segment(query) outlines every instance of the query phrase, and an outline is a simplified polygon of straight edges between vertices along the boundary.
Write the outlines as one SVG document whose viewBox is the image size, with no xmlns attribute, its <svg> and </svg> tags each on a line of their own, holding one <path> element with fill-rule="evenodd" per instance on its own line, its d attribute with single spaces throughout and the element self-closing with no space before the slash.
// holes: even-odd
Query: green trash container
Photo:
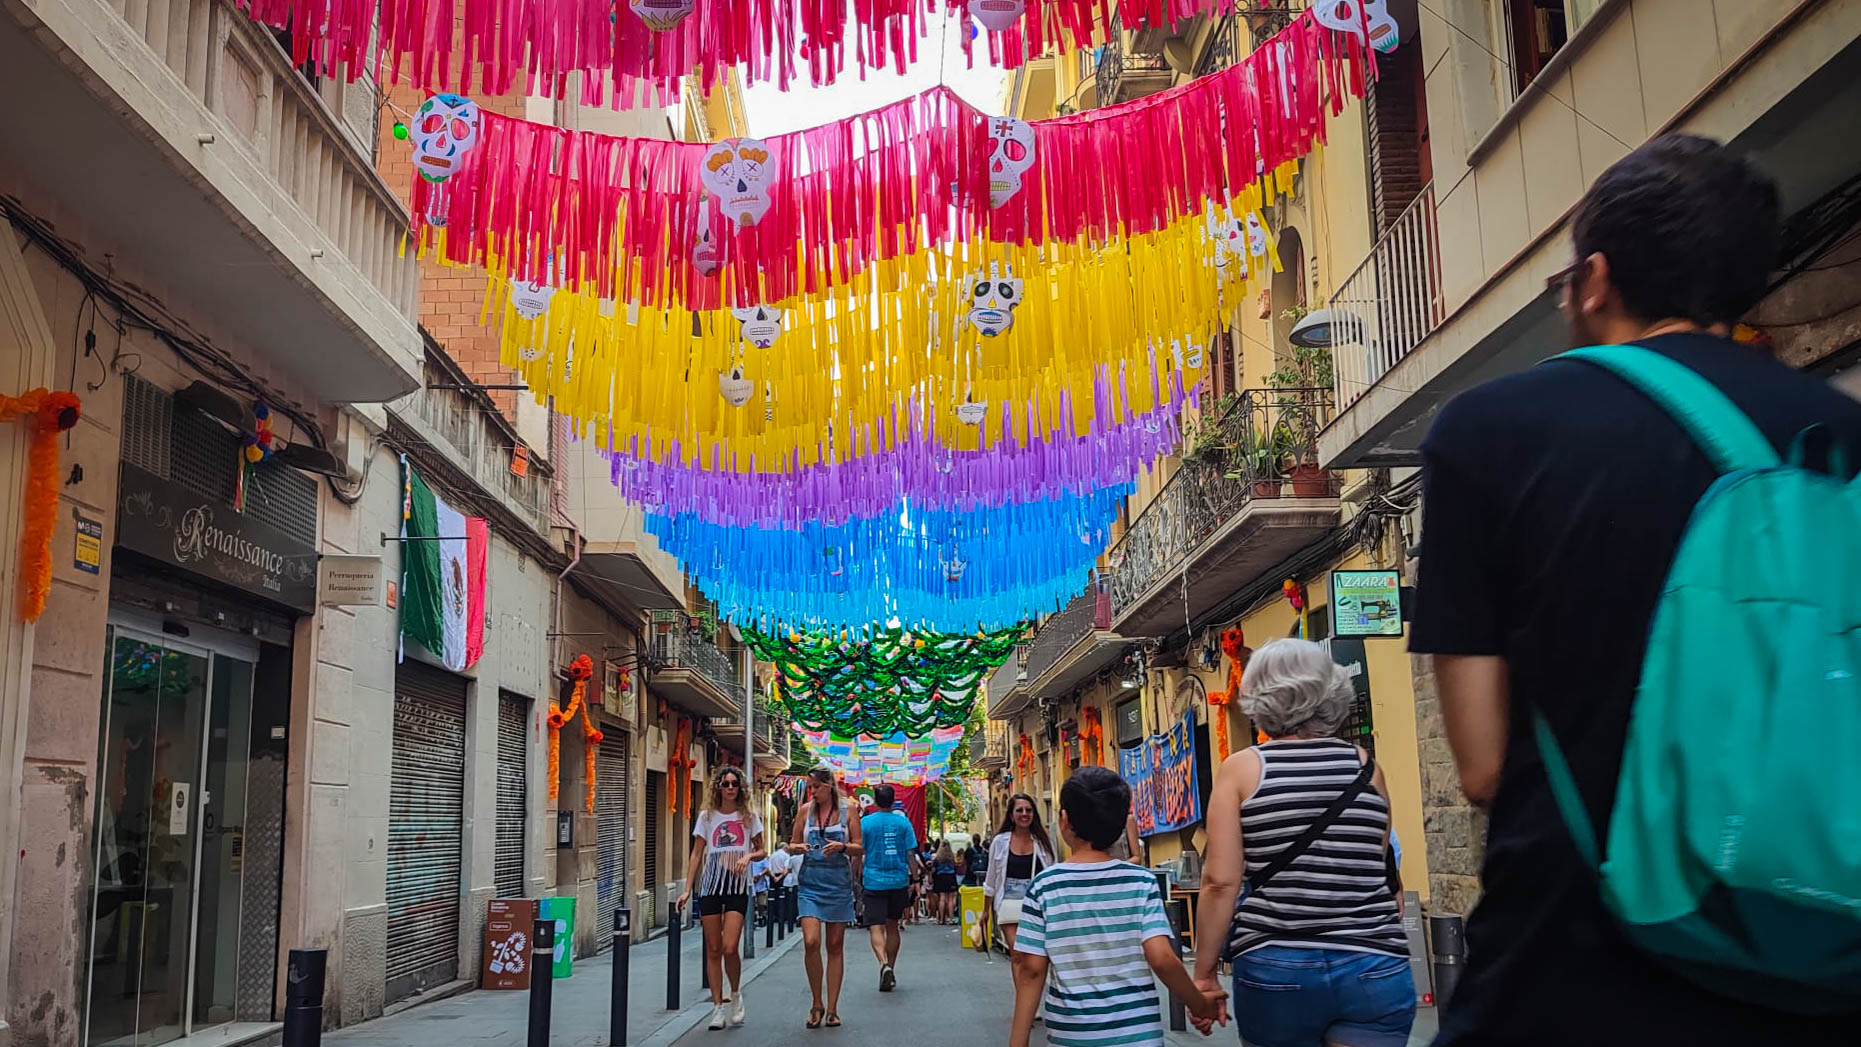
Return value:
<svg viewBox="0 0 1861 1047">
<path fill-rule="evenodd" d="M 540 918 L 555 921 L 555 950 L 553 964 L 553 974 L 555 978 L 568 978 L 572 975 L 574 921 L 576 902 L 574 897 L 553 896 L 540 899 Z"/>
</svg>

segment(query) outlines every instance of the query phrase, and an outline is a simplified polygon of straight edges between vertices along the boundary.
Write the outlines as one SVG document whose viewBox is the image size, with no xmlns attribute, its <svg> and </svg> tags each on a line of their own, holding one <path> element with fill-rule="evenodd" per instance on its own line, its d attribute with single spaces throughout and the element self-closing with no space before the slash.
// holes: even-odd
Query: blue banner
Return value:
<svg viewBox="0 0 1861 1047">
<path fill-rule="evenodd" d="M 1131 787 L 1133 815 L 1143 836 L 1178 830 L 1199 822 L 1202 817 L 1196 759 L 1194 711 L 1190 710 L 1183 719 L 1163 734 L 1149 736 L 1140 745 L 1119 751 L 1120 774 Z"/>
</svg>

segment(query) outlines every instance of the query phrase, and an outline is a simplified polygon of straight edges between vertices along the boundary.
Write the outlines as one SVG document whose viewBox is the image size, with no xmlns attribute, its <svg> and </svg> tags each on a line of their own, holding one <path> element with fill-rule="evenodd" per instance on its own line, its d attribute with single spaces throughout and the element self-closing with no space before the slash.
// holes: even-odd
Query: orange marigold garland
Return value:
<svg viewBox="0 0 1861 1047">
<path fill-rule="evenodd" d="M 548 776 L 548 796 L 554 801 L 559 795 L 560 773 L 560 730 L 575 718 L 579 711 L 586 721 L 589 715 L 583 707 L 588 681 L 593 675 L 592 659 L 586 654 L 581 654 L 570 664 L 569 673 L 574 682 L 568 707 L 564 709 L 551 701 L 547 722 L 549 733 Z M 589 808 L 592 814 L 593 761 L 591 756 L 587 765 L 589 770 L 588 787 L 590 791 Z M 591 723 L 584 727 L 585 739 L 592 727 Z"/>
<path fill-rule="evenodd" d="M 22 584 L 22 619 L 30 624 L 42 615 L 50 587 L 52 572 L 51 545 L 56 527 L 58 492 L 58 434 L 75 427 L 80 417 L 80 401 L 73 393 L 36 388 L 16 397 L 0 396 L 0 421 L 23 420 L 30 426 L 29 465 L 20 556 Z"/>
<path fill-rule="evenodd" d="M 1097 707 L 1087 705 L 1082 714 L 1082 725 L 1079 733 L 1082 761 L 1086 764 L 1104 766 L 1104 735 L 1101 713 Z"/>
<path fill-rule="evenodd" d="M 1019 750 L 1016 763 L 1016 779 L 1023 779 L 1031 777 L 1032 769 L 1036 761 L 1036 757 L 1030 737 L 1023 731 L 1019 734 L 1018 743 Z"/>
<path fill-rule="evenodd" d="M 1236 626 L 1223 631 L 1220 641 L 1221 649 L 1230 661 L 1225 690 L 1209 692 L 1207 698 L 1215 726 L 1216 762 L 1224 761 L 1231 753 L 1231 744 L 1226 707 L 1240 696 L 1244 669 L 1250 652 L 1246 645 L 1243 629 Z"/>
<path fill-rule="evenodd" d="M 669 812 L 678 812 L 681 784 L 684 792 L 684 813 L 689 816 L 691 804 L 690 770 L 696 766 L 689 754 L 691 722 L 681 717 L 675 734 L 671 751 L 668 755 L 668 766 L 671 780 L 667 799 Z"/>
</svg>

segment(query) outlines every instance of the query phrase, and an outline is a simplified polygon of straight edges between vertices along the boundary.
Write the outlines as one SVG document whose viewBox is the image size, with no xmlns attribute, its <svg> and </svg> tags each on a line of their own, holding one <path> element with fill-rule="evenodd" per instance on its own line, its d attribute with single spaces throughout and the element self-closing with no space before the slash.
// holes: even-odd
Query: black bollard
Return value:
<svg viewBox="0 0 1861 1047">
<path fill-rule="evenodd" d="M 776 939 L 776 918 L 777 894 L 776 890 L 772 889 L 767 893 L 763 919 L 765 938 L 765 949 L 773 949 Z"/>
<path fill-rule="evenodd" d="M 532 960 L 527 1047 L 548 1047 L 549 1042 L 553 989 L 553 963 L 555 920 L 537 919 L 534 924 L 531 954 Z"/>
<path fill-rule="evenodd" d="M 790 934 L 798 933 L 799 927 L 799 888 L 798 883 L 790 887 L 789 903 L 787 908 L 788 928 Z"/>
<path fill-rule="evenodd" d="M 1433 956 L 1436 1007 L 1444 1009 L 1448 1006 L 1463 971 L 1466 960 L 1466 947 L 1463 917 L 1450 914 L 1430 915 L 1428 919 L 1430 952 Z"/>
<path fill-rule="evenodd" d="M 711 987 L 708 960 L 708 942 L 704 941 L 701 919 L 694 919 L 694 923 L 698 924 L 700 945 L 697 951 L 700 970 L 700 984 L 702 989 L 708 992 Z"/>
<path fill-rule="evenodd" d="M 614 964 L 612 973 L 610 997 L 610 1044 L 614 1047 L 627 1047 L 627 1001 L 629 988 L 630 958 L 630 910 L 624 905 L 615 911 L 613 935 Z"/>
<path fill-rule="evenodd" d="M 320 1044 L 322 1021 L 322 1004 L 325 985 L 327 954 L 325 949 L 293 949 L 289 951 L 286 999 L 283 1020 L 283 1041 L 286 1047 L 316 1047 Z"/>
<path fill-rule="evenodd" d="M 1179 961 L 1184 954 L 1184 945 L 1180 926 L 1181 920 L 1176 918 L 1179 911 L 1186 920 L 1186 902 L 1172 900 L 1171 905 L 1172 929 L 1171 942 L 1172 948 Z M 1171 991 L 1169 999 L 1169 1024 L 1171 1031 L 1180 1032 L 1185 1031 L 1187 1027 L 1185 1002 L 1175 993 Z"/>
<path fill-rule="evenodd" d="M 679 966 L 682 914 L 675 908 L 669 916 L 667 937 L 668 950 L 666 1000 L 665 1010 L 677 1012 L 680 1008 Z"/>
</svg>

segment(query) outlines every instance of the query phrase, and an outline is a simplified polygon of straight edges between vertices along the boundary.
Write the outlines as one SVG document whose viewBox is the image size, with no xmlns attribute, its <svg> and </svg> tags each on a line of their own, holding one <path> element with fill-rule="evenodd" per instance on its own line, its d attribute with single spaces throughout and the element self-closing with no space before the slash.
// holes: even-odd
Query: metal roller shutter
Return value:
<svg viewBox="0 0 1861 1047">
<path fill-rule="evenodd" d="M 597 758 L 596 811 L 597 853 L 596 940 L 600 951 L 611 946 L 614 913 L 626 897 L 626 879 L 628 736 L 625 732 L 616 730 L 601 743 Z"/>
<path fill-rule="evenodd" d="M 664 773 L 648 771 L 646 775 L 643 824 L 643 887 L 653 900 L 653 911 L 646 914 L 650 927 L 660 924 L 657 901 L 660 882 L 659 830 L 663 800 Z"/>
<path fill-rule="evenodd" d="M 397 669 L 393 732 L 387 870 L 387 925 L 386 998 L 389 1003 L 458 977 L 466 706 L 464 680 L 418 663 L 404 663 Z"/>
<path fill-rule="evenodd" d="M 527 699 L 507 693 L 500 693 L 497 760 L 497 817 L 494 860 L 495 887 L 499 898 L 519 898 L 524 896 L 524 866 L 527 817 L 527 741 L 530 703 Z"/>
</svg>

